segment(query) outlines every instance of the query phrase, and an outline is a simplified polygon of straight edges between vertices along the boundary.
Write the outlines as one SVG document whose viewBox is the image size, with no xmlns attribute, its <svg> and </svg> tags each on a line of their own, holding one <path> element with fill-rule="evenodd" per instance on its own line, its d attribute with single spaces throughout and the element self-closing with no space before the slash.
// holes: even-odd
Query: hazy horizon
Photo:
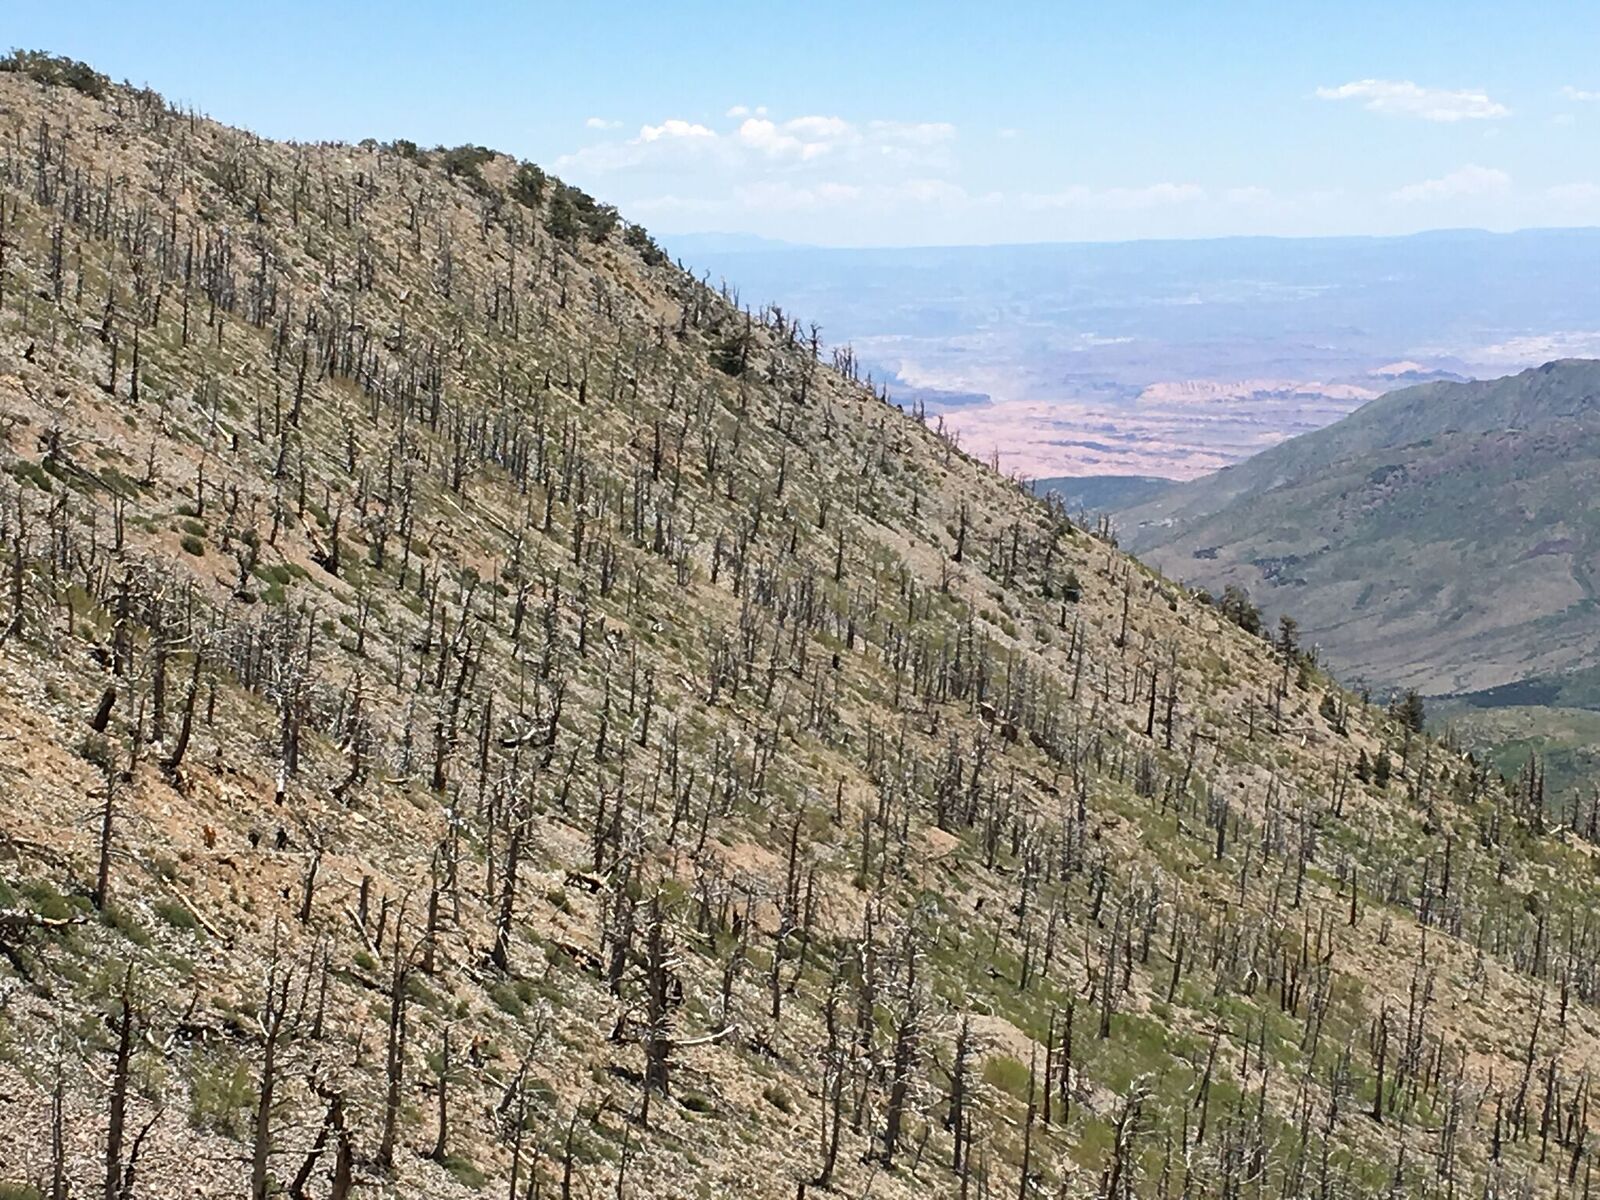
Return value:
<svg viewBox="0 0 1600 1200">
<path fill-rule="evenodd" d="M 1411 235 L 1296 238 L 1250 237 L 871 248 L 752 244 L 743 239 L 662 237 L 693 268 L 724 280 L 745 305 L 772 303 L 821 327 L 825 341 L 853 346 L 858 358 L 900 403 L 917 403 L 960 434 L 968 449 L 1030 476 L 1126 474 L 1188 479 L 1241 460 L 1284 439 L 1331 423 L 1392 387 L 1429 378 L 1468 378 L 1505 374 L 1552 358 L 1600 355 L 1600 228 L 1514 231 L 1443 230 Z"/>
<path fill-rule="evenodd" d="M 1579 224 L 1533 225 L 1497 230 L 1479 226 L 1441 226 L 1394 233 L 1332 233 L 1307 235 L 1245 232 L 1162 237 L 1088 238 L 1015 241 L 1002 240 L 965 242 L 860 244 L 809 242 L 717 229 L 695 229 L 683 231 L 654 230 L 663 246 L 674 253 L 673 246 L 685 243 L 722 244 L 716 252 L 727 253 L 792 250 L 849 252 L 983 249 L 1072 246 L 1101 246 L 1238 242 L 1251 241 L 1280 242 L 1371 242 L 1453 237 L 1512 237 L 1541 234 L 1600 233 L 1600 222 Z"/>
</svg>

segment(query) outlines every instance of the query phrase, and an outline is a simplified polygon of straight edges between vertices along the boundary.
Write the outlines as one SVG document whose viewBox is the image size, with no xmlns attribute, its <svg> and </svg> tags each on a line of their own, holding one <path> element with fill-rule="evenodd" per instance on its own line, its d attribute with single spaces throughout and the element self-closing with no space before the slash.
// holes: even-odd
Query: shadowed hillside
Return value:
<svg viewBox="0 0 1600 1200">
<path fill-rule="evenodd" d="M 645 232 L 539 170 L 480 148 L 270 143 L 55 60 L 13 57 L 0 81 L 0 989 L 0 1187 L 11 1196 L 976 1196 L 1569 1195 L 1591 1168 L 1590 1068 L 1600 1035 L 1600 941 L 1590 913 L 1597 812 L 1555 835 L 1538 800 L 1333 686 L 1290 637 L 1273 645 L 1068 521 L 860 384 L 848 351 L 821 363 L 811 327 L 779 309 L 742 310 L 669 263 Z"/>
<path fill-rule="evenodd" d="M 1148 476 L 1108 476 L 1063 477 L 1042 479 L 1034 482 L 1034 491 L 1043 496 L 1057 494 L 1070 511 L 1111 512 L 1149 502 L 1173 485 L 1172 481 Z"/>
</svg>

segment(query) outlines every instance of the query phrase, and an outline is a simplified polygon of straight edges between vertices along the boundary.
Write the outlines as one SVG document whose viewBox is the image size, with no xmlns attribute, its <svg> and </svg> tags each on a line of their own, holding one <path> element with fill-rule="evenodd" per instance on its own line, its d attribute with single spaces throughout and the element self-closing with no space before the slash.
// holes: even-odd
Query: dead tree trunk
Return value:
<svg viewBox="0 0 1600 1200">
<path fill-rule="evenodd" d="M 120 1014 L 118 1022 L 118 1043 L 110 1093 L 109 1116 L 105 1153 L 104 1200 L 120 1200 L 123 1182 L 122 1147 L 124 1142 L 134 1020 L 131 996 L 133 972 L 131 964 L 125 975 L 120 996 Z"/>
</svg>

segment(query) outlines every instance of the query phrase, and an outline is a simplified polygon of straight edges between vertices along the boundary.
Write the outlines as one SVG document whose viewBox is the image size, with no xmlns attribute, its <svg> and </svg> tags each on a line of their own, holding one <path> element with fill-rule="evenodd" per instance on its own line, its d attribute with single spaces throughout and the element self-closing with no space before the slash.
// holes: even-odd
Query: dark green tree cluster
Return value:
<svg viewBox="0 0 1600 1200">
<path fill-rule="evenodd" d="M 439 156 L 439 163 L 447 176 L 462 181 L 475 193 L 486 198 L 496 195 L 496 189 L 482 176 L 482 165 L 495 157 L 495 152 L 484 146 L 465 144 L 452 148 L 439 148 L 435 151 Z"/>
<path fill-rule="evenodd" d="M 643 260 L 646 264 L 653 267 L 666 265 L 669 260 L 667 254 L 642 226 L 630 223 L 625 227 L 624 238 L 625 243 L 640 253 Z"/>
<path fill-rule="evenodd" d="M 714 344 L 711 351 L 711 358 L 715 366 L 724 373 L 735 378 L 742 376 L 748 368 L 754 343 L 754 335 L 749 325 L 734 330 Z"/>
<path fill-rule="evenodd" d="M 1388 747 L 1382 747 L 1376 755 L 1370 758 L 1364 749 L 1359 752 L 1354 772 L 1358 780 L 1364 783 L 1369 783 L 1381 790 L 1386 789 L 1389 785 L 1393 768 Z"/>
<path fill-rule="evenodd" d="M 1251 600 L 1248 592 L 1242 585 L 1230 584 L 1225 588 L 1218 607 L 1224 616 L 1249 633 L 1259 635 L 1263 628 L 1260 611 Z"/>
<path fill-rule="evenodd" d="M 542 169 L 531 163 L 523 163 L 518 168 L 510 185 L 509 192 L 512 199 L 527 208 L 536 209 L 542 201 L 549 182 L 548 177 Z"/>
<path fill-rule="evenodd" d="M 545 224 L 554 237 L 573 244 L 585 239 L 596 244 L 606 241 L 621 223 L 616 207 L 600 202 L 582 189 L 555 178 L 531 162 L 520 163 L 504 193 L 483 176 L 482 169 L 497 153 L 486 146 L 467 144 L 424 151 L 409 139 L 396 139 L 386 144 L 389 151 L 424 166 L 437 163 L 449 177 L 465 183 L 475 194 L 494 203 L 506 197 L 522 206 L 536 211 L 545 206 Z M 623 235 L 627 245 L 639 252 L 647 266 L 667 265 L 669 256 L 642 226 L 627 224 Z"/>
<path fill-rule="evenodd" d="M 1425 706 L 1422 698 L 1415 688 L 1409 688 L 1398 694 L 1392 699 L 1390 706 L 1390 715 L 1406 729 L 1413 733 L 1421 733 L 1425 724 Z"/>
<path fill-rule="evenodd" d="M 109 77 L 95 70 L 84 62 L 67 57 L 51 55 L 42 51 L 16 49 L 0 60 L 0 72 L 22 74 L 46 86 L 65 86 L 96 99 L 103 98 L 110 86 Z"/>
<path fill-rule="evenodd" d="M 546 221 L 551 234 L 567 242 L 576 242 L 583 236 L 596 243 L 603 242 L 617 228 L 619 217 L 615 207 L 598 201 L 580 188 L 554 180 Z"/>
</svg>

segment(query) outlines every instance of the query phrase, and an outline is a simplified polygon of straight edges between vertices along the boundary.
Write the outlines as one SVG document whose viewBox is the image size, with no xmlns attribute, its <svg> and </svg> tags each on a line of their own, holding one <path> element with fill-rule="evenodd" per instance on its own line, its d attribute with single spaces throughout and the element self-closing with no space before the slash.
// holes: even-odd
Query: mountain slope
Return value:
<svg viewBox="0 0 1600 1200">
<path fill-rule="evenodd" d="M 1600 363 L 1567 359 L 1491 382 L 1425 384 L 1388 394 L 1338 423 L 1119 514 L 1124 542 L 1170 573 L 1219 589 L 1229 583 L 1245 586 L 1266 610 L 1291 613 L 1343 672 L 1380 683 L 1411 685 L 1433 693 L 1473 692 L 1600 662 L 1600 620 L 1592 574 L 1600 527 L 1592 480 L 1600 453 Z"/>
<path fill-rule="evenodd" d="M 1600 945 L 1587 921 L 1597 813 L 1553 837 L 1536 799 L 1341 692 L 1292 648 L 1279 652 L 977 463 L 853 379 L 848 352 L 827 366 L 788 314 L 742 311 L 667 263 L 645 233 L 531 167 L 476 148 L 269 143 L 61 62 L 22 57 L 0 70 L 0 780 L 0 1185 L 13 1195 L 791 1196 L 808 1189 L 878 1197 L 1552 1194 L 1590 1166 L 1587 1069 L 1600 1047 Z"/>
</svg>

